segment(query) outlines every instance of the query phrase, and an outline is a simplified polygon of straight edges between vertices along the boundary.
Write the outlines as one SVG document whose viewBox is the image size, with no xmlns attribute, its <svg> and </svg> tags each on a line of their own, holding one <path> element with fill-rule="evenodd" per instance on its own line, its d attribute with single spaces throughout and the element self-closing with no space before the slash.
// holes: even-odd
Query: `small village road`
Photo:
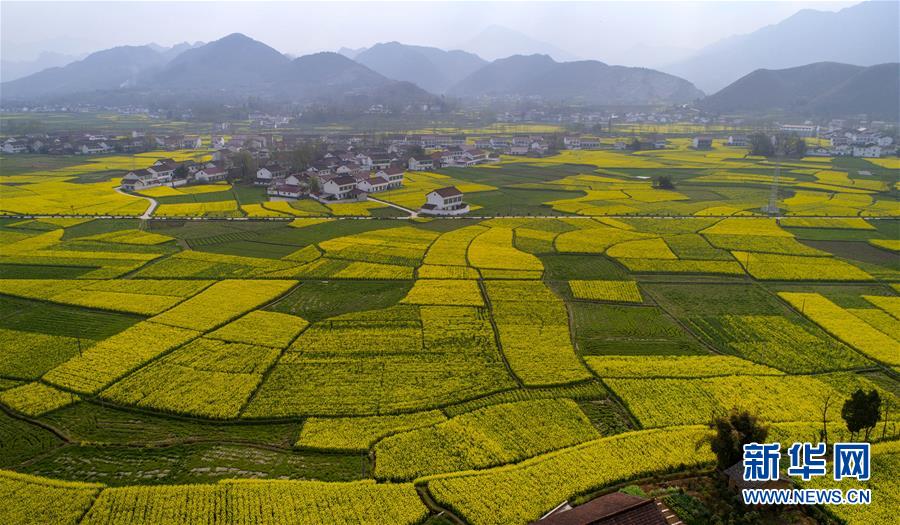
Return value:
<svg viewBox="0 0 900 525">
<path fill-rule="evenodd" d="M 156 200 L 149 197 L 131 194 L 124 191 L 120 187 L 116 187 L 115 191 L 123 195 L 134 197 L 142 198 L 149 201 L 150 205 L 147 209 L 139 218 L 144 219 L 150 219 L 158 204 Z"/>
<path fill-rule="evenodd" d="M 379 203 L 391 207 L 401 210 L 409 214 L 409 218 L 414 218 L 418 217 L 418 212 L 398 205 L 387 201 L 385 201 L 368 196 L 367 200 Z"/>
</svg>

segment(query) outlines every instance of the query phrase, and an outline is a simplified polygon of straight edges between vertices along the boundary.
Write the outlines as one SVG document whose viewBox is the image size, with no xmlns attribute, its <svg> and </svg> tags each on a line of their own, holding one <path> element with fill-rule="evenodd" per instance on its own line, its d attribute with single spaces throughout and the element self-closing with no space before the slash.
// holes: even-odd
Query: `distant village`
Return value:
<svg viewBox="0 0 900 525">
<path fill-rule="evenodd" d="M 192 184 L 207 184 L 227 180 L 236 180 L 263 187 L 271 200 L 313 199 L 323 203 L 365 201 L 371 195 L 402 187 L 406 172 L 428 171 L 446 168 L 467 168 L 500 162 L 501 155 L 540 157 L 562 150 L 651 150 L 669 148 L 669 142 L 660 135 L 644 134 L 625 139 L 605 139 L 587 134 L 495 134 L 470 137 L 464 134 L 401 134 L 381 136 L 376 140 L 369 136 L 352 134 L 316 136 L 284 133 L 279 135 L 260 133 L 225 135 L 152 135 L 136 131 L 125 137 L 83 133 L 32 134 L 4 139 L 0 148 L 4 154 L 38 153 L 42 154 L 96 156 L 105 154 L 208 149 L 213 152 L 209 162 L 178 162 L 164 157 L 147 168 L 130 171 L 122 178 L 121 186 L 124 191 L 137 192 L 159 186 L 177 187 Z M 884 132 L 863 127 L 852 129 L 843 128 L 843 122 L 833 122 L 828 128 L 807 124 L 785 124 L 780 126 L 780 132 L 818 140 L 806 151 L 809 156 L 845 156 L 876 158 L 898 152 L 894 137 Z M 437 215 L 460 215 L 469 210 L 457 188 L 444 188 L 429 195 L 419 213 Z M 727 147 L 748 147 L 750 135 L 718 133 L 714 135 L 696 135 L 691 140 L 692 148 L 702 150 L 713 148 L 715 139 Z M 300 148 L 309 149 L 315 145 L 315 151 L 300 162 L 290 156 Z"/>
</svg>

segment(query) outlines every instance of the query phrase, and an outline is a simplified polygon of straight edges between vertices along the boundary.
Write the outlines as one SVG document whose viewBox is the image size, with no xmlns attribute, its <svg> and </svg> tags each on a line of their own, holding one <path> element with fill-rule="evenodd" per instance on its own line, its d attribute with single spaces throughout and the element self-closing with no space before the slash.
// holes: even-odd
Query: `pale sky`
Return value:
<svg viewBox="0 0 900 525">
<path fill-rule="evenodd" d="M 16 2 L 0 0 L 0 40 L 3 59 L 31 59 L 43 50 L 77 55 L 119 45 L 139 45 L 153 42 L 166 46 L 185 41 L 210 41 L 234 32 L 242 32 L 283 52 L 296 55 L 345 47 L 356 48 L 393 40 L 410 44 L 429 45 L 447 49 L 460 48 L 489 25 L 501 25 L 562 49 L 579 58 L 592 58 L 621 64 L 636 46 L 693 51 L 730 35 L 746 33 L 783 20 L 803 8 L 835 11 L 857 3 L 844 1 L 731 1 L 529 2 L 237 2 L 217 1 L 195 2 Z"/>
</svg>

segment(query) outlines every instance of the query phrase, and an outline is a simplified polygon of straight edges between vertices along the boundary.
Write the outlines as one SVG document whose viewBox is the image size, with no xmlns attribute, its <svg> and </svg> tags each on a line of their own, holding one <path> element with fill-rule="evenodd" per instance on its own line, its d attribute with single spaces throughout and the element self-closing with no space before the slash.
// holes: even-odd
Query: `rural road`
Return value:
<svg viewBox="0 0 900 525">
<path fill-rule="evenodd" d="M 390 202 L 385 201 L 368 196 L 367 200 L 379 203 L 391 207 L 401 210 L 409 214 L 411 216 L 408 218 L 413 218 L 418 217 L 418 212 L 398 205 Z"/>
<path fill-rule="evenodd" d="M 153 213 L 158 206 L 158 202 L 154 199 L 147 197 L 128 193 L 121 190 L 121 187 L 115 187 L 115 191 L 123 195 L 134 197 L 142 198 L 147 200 L 150 204 L 146 211 L 138 218 L 142 219 L 150 219 Z"/>
</svg>

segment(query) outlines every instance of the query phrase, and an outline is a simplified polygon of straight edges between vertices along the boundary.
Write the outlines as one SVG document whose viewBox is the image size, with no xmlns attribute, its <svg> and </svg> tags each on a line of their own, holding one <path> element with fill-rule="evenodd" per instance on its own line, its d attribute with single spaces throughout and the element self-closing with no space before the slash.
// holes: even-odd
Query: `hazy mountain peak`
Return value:
<svg viewBox="0 0 900 525">
<path fill-rule="evenodd" d="M 900 3 L 893 1 L 867 1 L 835 12 L 803 9 L 779 23 L 767 26 L 748 34 L 732 36 L 706 47 L 687 59 L 661 69 L 688 79 L 709 92 L 716 91 L 745 75 L 760 68 L 782 69 L 825 61 L 832 61 L 863 66 L 900 61 Z"/>
<path fill-rule="evenodd" d="M 701 101 L 699 105 L 708 110 L 723 113 L 758 113 L 763 112 L 797 114 L 811 116 L 862 114 L 885 118 L 895 118 L 900 111 L 900 103 L 896 95 L 900 88 L 900 64 L 894 63 L 882 64 L 866 67 L 834 62 L 819 62 L 802 66 L 783 69 L 758 69 L 739 79 L 720 91 Z"/>
<path fill-rule="evenodd" d="M 462 97 L 514 98 L 523 97 L 537 97 L 547 100 L 592 104 L 629 105 L 665 104 L 690 102 L 702 97 L 702 93 L 689 82 L 675 76 L 648 69 L 613 66 L 594 60 L 558 62 L 545 54 L 515 55 L 495 61 L 472 74 L 451 89 L 449 93 Z"/>
<path fill-rule="evenodd" d="M 499 25 L 490 25 L 458 48 L 475 53 L 488 60 L 493 60 L 517 54 L 547 54 L 559 61 L 568 61 L 578 59 L 575 55 L 552 44 L 535 39 L 518 31 Z"/>
<path fill-rule="evenodd" d="M 447 51 L 434 47 L 409 45 L 393 41 L 376 44 L 357 55 L 354 60 L 389 78 L 411 82 L 430 92 L 442 93 L 461 80 L 486 64 L 480 57 L 474 54 L 459 50 Z"/>
</svg>

